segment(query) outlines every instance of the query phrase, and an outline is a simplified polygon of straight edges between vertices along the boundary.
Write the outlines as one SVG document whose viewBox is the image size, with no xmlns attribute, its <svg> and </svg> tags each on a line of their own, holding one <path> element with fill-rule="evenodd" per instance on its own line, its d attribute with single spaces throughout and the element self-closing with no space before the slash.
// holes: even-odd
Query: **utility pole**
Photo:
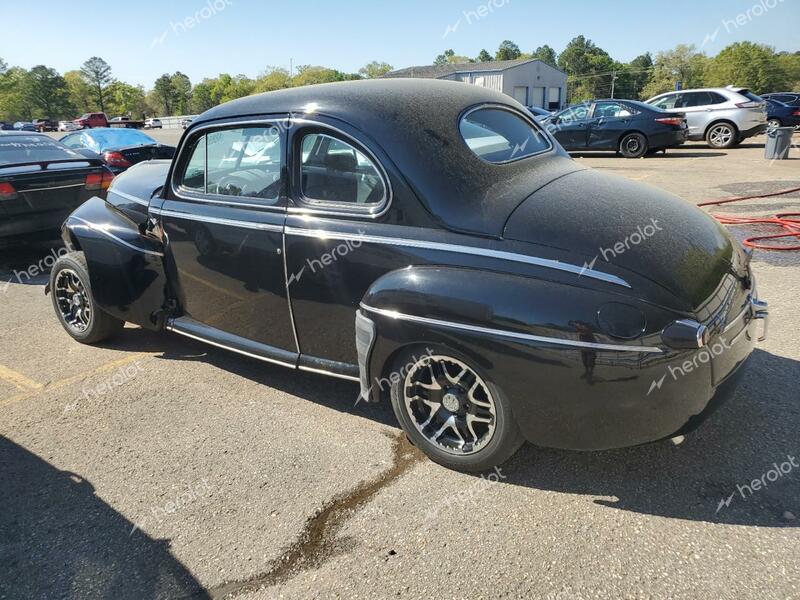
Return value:
<svg viewBox="0 0 800 600">
<path fill-rule="evenodd" d="M 614 97 L 615 86 L 615 82 L 617 78 L 616 71 L 612 72 L 611 89 L 611 94 L 610 96 L 612 100 Z"/>
<path fill-rule="evenodd" d="M 290 80 L 293 76 L 293 58 L 290 58 L 289 69 L 289 74 Z"/>
</svg>

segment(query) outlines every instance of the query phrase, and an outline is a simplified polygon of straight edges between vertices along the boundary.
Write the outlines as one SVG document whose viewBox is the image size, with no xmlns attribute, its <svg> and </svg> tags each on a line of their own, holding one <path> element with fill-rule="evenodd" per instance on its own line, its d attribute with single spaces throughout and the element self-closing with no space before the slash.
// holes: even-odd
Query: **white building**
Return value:
<svg viewBox="0 0 800 600">
<path fill-rule="evenodd" d="M 549 110 L 556 110 L 566 106 L 567 88 L 567 74 L 537 59 L 520 59 L 514 60 L 410 67 L 390 72 L 384 77 L 411 77 L 439 79 L 460 81 L 500 91 L 514 98 L 523 105 L 540 107 Z"/>
</svg>

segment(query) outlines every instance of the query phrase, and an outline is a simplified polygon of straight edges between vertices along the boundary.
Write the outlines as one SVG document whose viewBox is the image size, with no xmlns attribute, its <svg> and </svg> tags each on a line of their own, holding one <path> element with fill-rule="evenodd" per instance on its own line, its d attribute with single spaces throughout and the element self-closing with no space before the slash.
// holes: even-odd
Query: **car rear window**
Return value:
<svg viewBox="0 0 800 600">
<path fill-rule="evenodd" d="M 738 92 L 740 95 L 744 96 L 750 100 L 752 101 L 759 102 L 763 102 L 763 99 L 759 96 L 755 94 L 750 91 L 745 89 Z"/>
<path fill-rule="evenodd" d="M 53 160 L 75 159 L 83 157 L 46 136 L 32 135 L 0 135 L 0 165 L 6 165 Z"/>
<path fill-rule="evenodd" d="M 460 124 L 460 133 L 472 152 L 482 159 L 497 164 L 509 162 L 531 156 L 550 149 L 551 145 L 546 135 L 521 116 L 512 111 L 499 108 L 482 108 L 473 111 L 464 116 Z"/>
</svg>

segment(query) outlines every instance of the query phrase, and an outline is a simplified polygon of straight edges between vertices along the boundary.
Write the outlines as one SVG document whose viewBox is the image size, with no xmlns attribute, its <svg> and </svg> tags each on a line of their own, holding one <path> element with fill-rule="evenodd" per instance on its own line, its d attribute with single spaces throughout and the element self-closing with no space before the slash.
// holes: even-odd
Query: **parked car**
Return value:
<svg viewBox="0 0 800 600">
<path fill-rule="evenodd" d="M 105 113 L 101 112 L 97 112 L 93 113 L 86 113 L 72 122 L 80 128 L 105 128 L 109 126 L 109 122 Z"/>
<path fill-rule="evenodd" d="M 193 120 L 193 118 L 188 117 L 181 120 L 181 128 L 184 129 L 188 128 L 191 124 Z"/>
<path fill-rule="evenodd" d="M 104 197 L 113 175 L 99 159 L 90 159 L 68 148 L 44 134 L 36 133 L 2 131 L 0 135 L 0 248 L 35 239 L 57 238 L 59 229 L 65 218 L 77 207 L 94 196 Z"/>
<path fill-rule="evenodd" d="M 119 116 L 112 118 L 109 122 L 109 127 L 136 128 L 140 128 L 144 126 L 144 121 L 138 120 L 134 120 L 127 116 Z"/>
<path fill-rule="evenodd" d="M 689 140 L 704 140 L 713 148 L 721 149 L 734 147 L 745 139 L 763 133 L 767 127 L 766 102 L 746 88 L 726 87 L 685 90 L 665 93 L 649 99 L 647 103 L 670 112 L 685 113 L 689 129 Z"/>
<path fill-rule="evenodd" d="M 760 94 L 761 98 L 775 100 L 791 106 L 800 108 L 800 92 L 779 92 L 777 93 Z"/>
<path fill-rule="evenodd" d="M 8 122 L 2 121 L 0 121 L 0 131 L 14 130 L 13 124 Z"/>
<path fill-rule="evenodd" d="M 526 440 L 544 446 L 588 450 L 626 446 L 680 435 L 693 428 L 734 388 L 767 312 L 757 296 L 748 254 L 713 218 L 691 204 L 656 188 L 590 169 L 572 159 L 524 109 L 500 92 L 450 81 L 389 79 L 299 87 L 238 99 L 204 112 L 184 133 L 175 160 L 143 162 L 116 178 L 106 200 L 92 198 L 66 220 L 63 237 L 70 251 L 53 266 L 49 288 L 58 321 L 77 342 L 96 343 L 122 331 L 125 320 L 153 330 L 167 330 L 270 363 L 359 382 L 362 400 L 388 400 L 410 440 L 434 460 L 456 469 L 479 472 L 503 462 Z M 314 107 L 306 113 L 291 113 L 301 106 Z"/>
<path fill-rule="evenodd" d="M 149 129 L 153 129 L 155 128 L 162 129 L 162 124 L 159 118 L 149 118 L 144 121 L 144 128 Z"/>
<path fill-rule="evenodd" d="M 787 127 L 792 127 L 796 128 L 800 127 L 800 107 L 794 107 L 779 101 L 771 98 L 767 98 L 768 128 Z"/>
<path fill-rule="evenodd" d="M 80 126 L 76 125 L 73 121 L 59 121 L 57 129 L 59 132 L 70 131 L 75 131 L 81 129 Z"/>
<path fill-rule="evenodd" d="M 163 145 L 141 131 L 129 129 L 101 128 L 76 132 L 61 138 L 61 142 L 72 149 L 88 149 L 101 157 L 116 175 L 134 164 L 144 161 L 156 159 L 171 159 L 175 154 L 175 146 Z"/>
<path fill-rule="evenodd" d="M 38 132 L 52 132 L 57 130 L 58 124 L 56 121 L 48 119 L 37 119 L 33 122 Z"/>
<path fill-rule="evenodd" d="M 631 100 L 606 99 L 586 102 L 571 107 L 540 121 L 567 151 L 612 150 L 627 158 L 639 158 L 647 154 L 681 145 L 686 141 L 688 133 L 687 124 L 683 113 L 670 113 L 650 105 Z"/>
<path fill-rule="evenodd" d="M 27 122 L 19 121 L 14 123 L 13 128 L 14 130 L 21 131 L 34 132 L 38 131 L 37 126 L 32 122 Z"/>
</svg>

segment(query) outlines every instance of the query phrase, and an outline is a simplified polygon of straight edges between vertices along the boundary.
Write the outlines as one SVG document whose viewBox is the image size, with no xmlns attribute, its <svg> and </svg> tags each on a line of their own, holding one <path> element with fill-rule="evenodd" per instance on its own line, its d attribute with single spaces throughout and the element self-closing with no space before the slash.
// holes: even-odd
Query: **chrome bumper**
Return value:
<svg viewBox="0 0 800 600">
<path fill-rule="evenodd" d="M 756 339 L 757 342 L 762 342 L 766 340 L 768 335 L 768 328 L 769 318 L 768 303 L 760 300 L 751 296 L 750 301 L 752 313 L 752 319 L 756 321 L 762 321 L 762 326 L 761 333 Z"/>
</svg>

